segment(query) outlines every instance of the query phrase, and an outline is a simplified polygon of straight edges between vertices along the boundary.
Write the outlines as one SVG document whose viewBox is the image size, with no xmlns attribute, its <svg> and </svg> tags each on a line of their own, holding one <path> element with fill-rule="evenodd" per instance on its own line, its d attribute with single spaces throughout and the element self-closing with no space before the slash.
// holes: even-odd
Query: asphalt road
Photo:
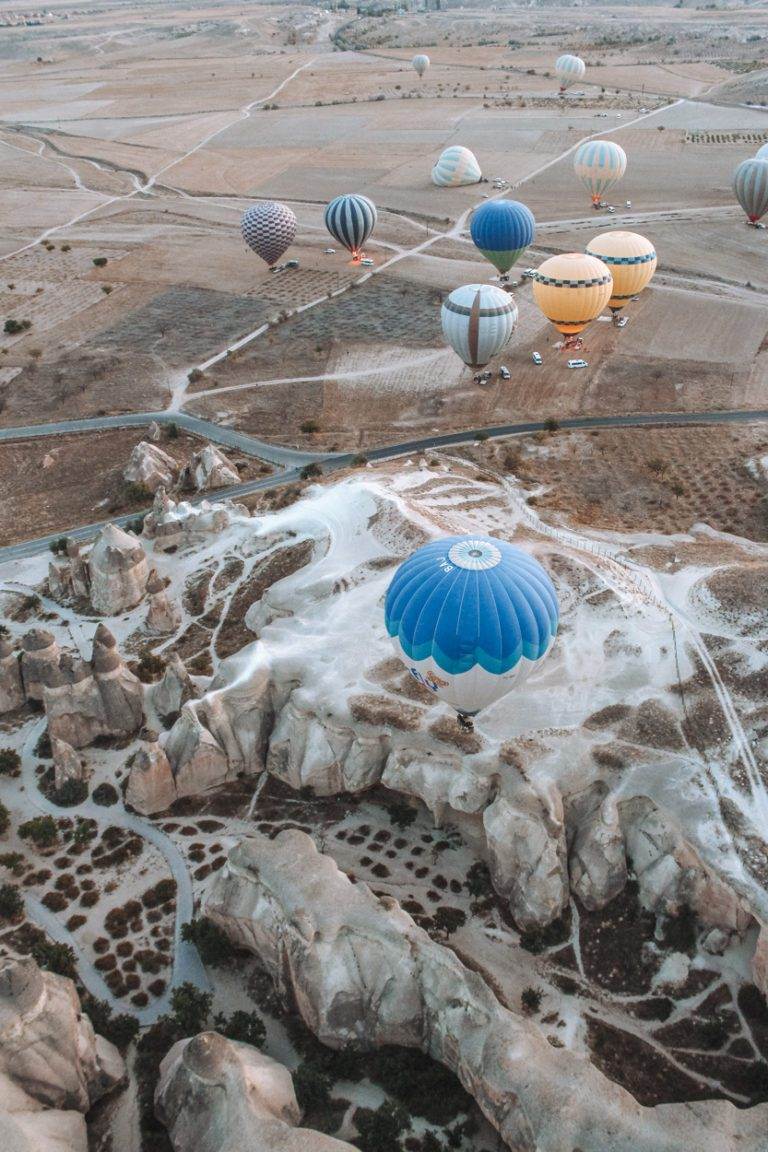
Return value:
<svg viewBox="0 0 768 1152">
<path fill-rule="evenodd" d="M 195 496 L 188 502 L 198 504 L 205 500 L 235 499 L 300 480 L 300 468 L 307 463 L 319 463 L 324 474 L 348 467 L 357 456 L 351 453 L 329 455 L 309 454 L 273 447 L 246 435 L 182 414 L 172 417 L 162 414 L 130 414 L 123 417 L 97 417 L 85 420 L 0 430 L 0 441 L 69 432 L 90 431 L 108 427 L 148 424 L 154 419 L 159 423 L 175 422 L 180 426 L 250 454 L 268 459 L 265 449 L 282 454 L 283 471 L 275 475 Z M 558 421 L 558 428 L 563 431 L 621 427 L 675 426 L 768 423 L 768 409 L 756 410 L 739 410 L 669 413 L 647 413 L 607 416 L 573 417 Z M 529 421 L 424 437 L 371 449 L 364 454 L 369 461 L 380 461 L 429 450 L 472 443 L 479 438 L 495 439 L 544 431 L 549 427 L 544 421 Z M 90 539 L 108 522 L 123 526 L 140 516 L 141 511 L 125 515 L 11 545 L 0 549 L 0 564 L 35 555 L 48 550 L 51 543 L 65 535 L 80 541 Z"/>
</svg>

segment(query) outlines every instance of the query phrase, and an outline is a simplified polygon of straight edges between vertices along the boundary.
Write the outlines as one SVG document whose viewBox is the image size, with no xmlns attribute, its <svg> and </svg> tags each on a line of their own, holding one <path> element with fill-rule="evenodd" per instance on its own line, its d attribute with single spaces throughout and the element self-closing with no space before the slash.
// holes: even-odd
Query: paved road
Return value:
<svg viewBox="0 0 768 1152">
<path fill-rule="evenodd" d="M 768 421 L 768 409 L 666 413 L 652 413 L 564 418 L 557 423 L 562 431 L 622 427 L 647 427 L 762 423 Z M 545 421 L 528 421 L 423 437 L 366 450 L 367 460 L 379 461 L 441 448 L 473 443 L 478 437 L 492 439 L 528 434 L 548 430 Z M 207 499 L 236 499 L 264 490 L 295 482 L 300 479 L 300 467 L 309 462 L 319 462 L 325 474 L 347 467 L 356 459 L 353 453 L 327 455 L 298 453 L 288 449 L 274 449 L 285 453 L 294 465 L 277 474 L 193 497 L 189 502 L 196 505 Z M 108 522 L 124 526 L 137 518 L 141 511 L 10 545 L 0 549 L 0 564 L 45 552 L 62 534 L 81 541 L 92 539 Z M 115 424 L 102 425 L 102 421 L 124 420 L 134 424 L 158 418 L 158 414 L 136 414 L 124 417 L 105 417 L 82 421 L 62 422 L 77 427 L 63 428 L 59 425 L 32 426 L 22 429 L 0 430 L 0 440 L 16 437 L 55 434 L 47 431 L 39 432 L 39 428 L 63 431 L 83 431 Z M 253 444 L 260 442 L 229 429 L 219 429 L 214 425 L 206 425 L 221 434 L 230 433 Z M 197 419 L 184 416 L 185 421 Z"/>
</svg>

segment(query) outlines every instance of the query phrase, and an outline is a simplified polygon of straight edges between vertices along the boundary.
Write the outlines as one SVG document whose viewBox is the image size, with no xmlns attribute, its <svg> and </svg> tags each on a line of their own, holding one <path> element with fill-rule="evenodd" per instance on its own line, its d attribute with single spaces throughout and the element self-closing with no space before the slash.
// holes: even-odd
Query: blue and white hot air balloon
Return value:
<svg viewBox="0 0 768 1152">
<path fill-rule="evenodd" d="M 599 208 L 603 196 L 609 192 L 624 175 L 627 165 L 627 156 L 621 146 L 610 140 L 598 139 L 585 142 L 579 146 L 574 157 L 574 171 L 590 194 L 595 208 Z"/>
<path fill-rule="evenodd" d="M 476 157 L 469 149 L 459 145 L 454 145 L 445 149 L 432 169 L 431 178 L 433 183 L 440 187 L 456 187 L 478 183 L 482 177 L 482 173 Z"/>
<path fill-rule="evenodd" d="M 368 197 L 358 194 L 346 194 L 337 197 L 328 204 L 325 211 L 325 225 L 332 237 L 350 251 L 355 261 L 359 261 L 363 245 L 372 233 L 377 221 L 377 209 Z"/>
<path fill-rule="evenodd" d="M 459 713 L 460 718 L 473 716 L 505 695 L 518 684 L 548 655 L 554 641 L 558 624 L 558 600 L 553 584 L 541 564 L 520 548 L 489 536 L 460 535 L 438 540 L 421 547 L 397 569 L 385 597 L 385 623 L 396 652 L 414 678 Z"/>
<path fill-rule="evenodd" d="M 755 158 L 743 161 L 737 168 L 734 174 L 733 183 L 734 192 L 750 223 L 755 225 L 768 210 L 768 159 Z"/>
<path fill-rule="evenodd" d="M 755 156 L 755 159 L 762 160 L 768 160 L 768 141 L 759 148 Z"/>
<path fill-rule="evenodd" d="M 473 213 L 470 224 L 470 234 L 475 245 L 504 277 L 533 241 L 535 232 L 535 221 L 532 212 L 522 203 L 510 200 L 494 200 L 483 204 Z"/>
<path fill-rule="evenodd" d="M 413 57 L 412 66 L 417 73 L 419 78 L 423 77 L 424 73 L 430 68 L 430 58 L 425 54 L 418 54 Z"/>
<path fill-rule="evenodd" d="M 564 54 L 559 57 L 555 64 L 555 74 L 560 83 L 560 93 L 563 94 L 571 85 L 582 80 L 586 71 L 586 65 L 582 59 L 572 54 Z"/>
</svg>

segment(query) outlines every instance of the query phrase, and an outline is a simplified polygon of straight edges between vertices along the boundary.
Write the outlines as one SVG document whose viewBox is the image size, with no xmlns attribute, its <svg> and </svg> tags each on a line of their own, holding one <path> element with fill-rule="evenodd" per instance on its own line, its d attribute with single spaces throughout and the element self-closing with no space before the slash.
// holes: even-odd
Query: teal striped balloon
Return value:
<svg viewBox="0 0 768 1152">
<path fill-rule="evenodd" d="M 560 83 L 560 89 L 561 93 L 573 84 L 583 79 L 586 71 L 586 65 L 582 59 L 572 54 L 564 54 L 557 59 L 555 66 L 555 73 Z"/>
<path fill-rule="evenodd" d="M 741 163 L 736 170 L 733 181 L 734 192 L 741 206 L 744 210 L 750 222 L 754 224 L 768 211 L 768 159 L 750 159 Z"/>
<path fill-rule="evenodd" d="M 589 192 L 595 205 L 599 204 L 603 196 L 609 192 L 623 176 L 626 170 L 627 158 L 623 149 L 617 144 L 609 140 L 600 139 L 585 142 L 577 149 L 574 159 L 574 171 Z"/>
</svg>

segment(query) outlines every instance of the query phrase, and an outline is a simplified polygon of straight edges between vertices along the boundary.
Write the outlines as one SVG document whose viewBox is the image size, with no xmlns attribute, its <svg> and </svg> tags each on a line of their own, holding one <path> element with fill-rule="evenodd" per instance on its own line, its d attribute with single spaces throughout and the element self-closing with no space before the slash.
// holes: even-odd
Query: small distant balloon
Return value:
<svg viewBox="0 0 768 1152">
<path fill-rule="evenodd" d="M 733 180 L 733 187 L 737 200 L 745 212 L 750 223 L 756 224 L 768 210 L 768 159 L 756 159 L 744 160 L 736 169 Z"/>
<path fill-rule="evenodd" d="M 479 182 L 482 176 L 482 172 L 475 156 L 470 150 L 462 146 L 456 145 L 444 150 L 437 162 L 433 167 L 431 177 L 434 184 L 441 187 L 454 187 L 472 184 Z"/>
<path fill-rule="evenodd" d="M 470 284 L 454 289 L 441 307 L 441 322 L 444 336 L 457 355 L 469 366 L 474 368 L 484 366 L 505 346 L 511 337 L 517 321 L 518 311 L 513 297 L 501 288 L 485 284 Z"/>
<path fill-rule="evenodd" d="M 602 199 L 618 182 L 624 175 L 627 165 L 627 158 L 623 149 L 613 141 L 600 139 L 586 142 L 579 146 L 574 157 L 574 171 L 589 193 L 596 208 L 600 205 Z"/>
<path fill-rule="evenodd" d="M 560 83 L 560 92 L 563 93 L 571 86 L 584 78 L 586 70 L 585 62 L 577 56 L 570 54 L 563 54 L 557 60 L 555 66 L 555 74 Z"/>
<path fill-rule="evenodd" d="M 377 221 L 377 211 L 375 205 L 368 197 L 358 194 L 346 194 L 337 197 L 329 203 L 325 211 L 325 225 L 332 237 L 351 252 L 354 260 L 358 261 L 363 246 L 372 233 Z"/>
<path fill-rule="evenodd" d="M 295 238 L 297 222 L 294 212 L 286 205 L 273 201 L 265 201 L 248 207 L 241 218 L 241 233 L 247 245 L 270 266 L 274 265 L 286 251 Z"/>
<path fill-rule="evenodd" d="M 482 205 L 473 213 L 470 223 L 470 232 L 473 242 L 478 249 L 504 277 L 533 241 L 535 232 L 535 221 L 532 212 L 522 203 L 510 200 L 493 200 Z"/>
<path fill-rule="evenodd" d="M 412 66 L 421 79 L 430 66 L 430 58 L 425 54 L 418 54 L 413 57 Z"/>
</svg>

